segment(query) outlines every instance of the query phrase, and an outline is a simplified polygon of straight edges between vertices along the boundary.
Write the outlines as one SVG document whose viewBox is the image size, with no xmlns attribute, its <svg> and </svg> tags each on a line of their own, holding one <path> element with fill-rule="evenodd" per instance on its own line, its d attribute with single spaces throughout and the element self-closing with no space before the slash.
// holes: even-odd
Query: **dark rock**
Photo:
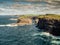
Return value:
<svg viewBox="0 0 60 45">
<path fill-rule="evenodd" d="M 39 20 L 36 27 L 38 27 L 40 29 L 44 29 L 44 31 L 47 31 L 51 34 L 56 36 L 60 36 L 60 20 L 51 19 L 39 18 Z"/>
</svg>

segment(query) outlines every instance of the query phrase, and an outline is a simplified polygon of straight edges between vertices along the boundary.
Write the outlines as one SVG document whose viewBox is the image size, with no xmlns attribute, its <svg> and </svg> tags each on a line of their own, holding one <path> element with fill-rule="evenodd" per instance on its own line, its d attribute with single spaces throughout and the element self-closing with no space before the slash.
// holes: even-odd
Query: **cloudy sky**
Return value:
<svg viewBox="0 0 60 45">
<path fill-rule="evenodd" d="M 0 15 L 14 15 L 27 14 L 45 14 L 49 13 L 50 14 L 51 13 L 56 14 L 60 14 L 60 0 L 0 0 Z"/>
</svg>

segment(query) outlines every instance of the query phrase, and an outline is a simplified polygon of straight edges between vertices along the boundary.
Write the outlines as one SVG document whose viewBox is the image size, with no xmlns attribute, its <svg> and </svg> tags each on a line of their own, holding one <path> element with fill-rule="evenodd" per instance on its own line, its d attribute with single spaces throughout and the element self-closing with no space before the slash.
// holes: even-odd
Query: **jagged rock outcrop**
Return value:
<svg viewBox="0 0 60 45">
<path fill-rule="evenodd" d="M 32 23 L 32 19 L 28 18 L 19 18 L 17 22 L 18 25 L 23 25 L 21 26 L 26 25 L 31 25 Z"/>
<path fill-rule="evenodd" d="M 34 23 L 37 24 L 38 22 L 38 18 L 39 17 L 35 16 L 31 18 L 33 19 L 31 20 L 34 20 Z"/>
<path fill-rule="evenodd" d="M 58 36 L 60 36 L 60 20 L 52 19 L 39 18 L 39 20 L 37 26 L 39 29 L 44 29 L 44 31 L 46 31 L 53 35 Z"/>
</svg>

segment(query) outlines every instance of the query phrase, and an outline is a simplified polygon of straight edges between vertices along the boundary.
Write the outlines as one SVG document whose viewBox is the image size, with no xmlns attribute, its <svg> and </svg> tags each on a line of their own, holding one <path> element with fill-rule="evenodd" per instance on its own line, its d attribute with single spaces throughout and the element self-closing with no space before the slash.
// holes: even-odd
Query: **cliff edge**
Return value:
<svg viewBox="0 0 60 45">
<path fill-rule="evenodd" d="M 60 36 L 60 15 L 43 15 L 45 16 L 41 16 L 40 15 L 39 20 L 37 24 L 37 27 L 40 29 L 42 29 L 47 32 L 48 32 L 53 35 L 56 36 Z"/>
<path fill-rule="evenodd" d="M 32 23 L 32 19 L 27 17 L 19 17 L 17 21 L 17 24 L 20 26 L 27 25 L 31 25 Z"/>
</svg>

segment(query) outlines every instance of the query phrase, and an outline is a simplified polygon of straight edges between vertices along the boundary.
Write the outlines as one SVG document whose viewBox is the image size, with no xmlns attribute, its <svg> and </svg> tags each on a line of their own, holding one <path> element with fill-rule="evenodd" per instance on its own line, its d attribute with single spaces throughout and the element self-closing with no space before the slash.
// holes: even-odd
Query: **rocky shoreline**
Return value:
<svg viewBox="0 0 60 45">
<path fill-rule="evenodd" d="M 31 25 L 34 23 L 34 24 L 38 25 L 36 27 L 40 29 L 43 29 L 43 31 L 48 32 L 53 35 L 56 36 L 60 36 L 60 16 L 56 15 L 40 15 L 38 16 L 21 16 L 18 18 L 16 23 L 12 24 L 12 26 L 18 26 Z M 33 22 L 33 21 L 34 21 L 35 22 Z"/>
<path fill-rule="evenodd" d="M 17 22 L 15 23 L 10 24 L 13 26 L 21 26 L 28 25 L 37 24 L 38 22 L 38 18 L 37 18 L 34 16 L 29 16 L 31 15 L 25 16 L 27 15 L 21 15 L 23 16 L 19 16 L 17 19 Z"/>
<path fill-rule="evenodd" d="M 17 24 L 19 25 L 23 25 L 21 26 L 28 25 L 32 25 L 32 19 L 30 18 L 24 18 L 20 17 L 19 19 L 18 17 Z"/>
<path fill-rule="evenodd" d="M 37 19 L 39 20 L 36 27 L 40 28 L 38 29 L 42 29 L 47 32 L 48 32 L 53 35 L 56 36 L 60 36 L 60 19 L 56 19 L 52 18 L 51 19 L 47 18 L 43 17 L 45 18 L 41 18 Z"/>
</svg>

